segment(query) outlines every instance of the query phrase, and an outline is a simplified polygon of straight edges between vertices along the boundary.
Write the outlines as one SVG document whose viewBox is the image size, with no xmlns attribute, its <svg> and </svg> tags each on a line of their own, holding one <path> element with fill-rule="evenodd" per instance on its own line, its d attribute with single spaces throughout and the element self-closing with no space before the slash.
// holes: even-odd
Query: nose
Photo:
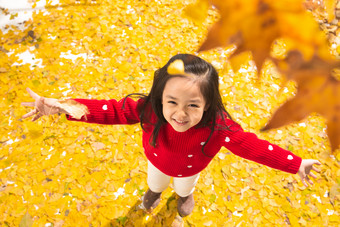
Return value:
<svg viewBox="0 0 340 227">
<path fill-rule="evenodd" d="M 178 113 L 176 113 L 178 118 L 182 118 L 186 117 L 187 113 L 186 114 L 186 109 L 183 107 L 179 108 L 178 109 L 176 112 Z"/>
</svg>

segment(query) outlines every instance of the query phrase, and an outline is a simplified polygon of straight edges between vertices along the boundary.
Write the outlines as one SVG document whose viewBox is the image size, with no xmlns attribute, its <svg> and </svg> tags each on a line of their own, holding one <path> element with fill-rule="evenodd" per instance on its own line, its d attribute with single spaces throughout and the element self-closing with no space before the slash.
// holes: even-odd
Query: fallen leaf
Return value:
<svg viewBox="0 0 340 227">
<path fill-rule="evenodd" d="M 33 225 L 33 221 L 31 215 L 27 212 L 22 218 L 20 222 L 19 227 L 31 227 Z"/>
</svg>

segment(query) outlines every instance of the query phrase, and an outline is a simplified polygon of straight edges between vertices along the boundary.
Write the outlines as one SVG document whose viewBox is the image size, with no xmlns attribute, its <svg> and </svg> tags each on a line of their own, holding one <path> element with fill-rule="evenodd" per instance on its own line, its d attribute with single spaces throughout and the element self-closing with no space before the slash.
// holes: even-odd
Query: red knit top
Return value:
<svg viewBox="0 0 340 227">
<path fill-rule="evenodd" d="M 213 157 L 218 153 L 222 146 L 226 147 L 230 151 L 234 154 L 246 159 L 280 170 L 290 173 L 297 173 L 301 163 L 302 159 L 290 152 L 266 141 L 260 139 L 253 133 L 246 132 L 236 123 L 228 118 L 223 121 L 220 117 L 216 122 L 218 126 L 210 139 L 204 148 L 205 156 L 202 152 L 202 147 L 206 141 L 211 132 L 210 128 L 206 127 L 201 128 L 193 127 L 184 132 L 176 132 L 169 123 L 163 125 L 160 130 L 157 138 L 155 147 L 150 145 L 150 138 L 152 134 L 153 125 L 147 125 L 148 130 L 143 130 L 143 144 L 145 155 L 152 164 L 165 174 L 174 177 L 186 177 L 194 175 L 202 171 L 211 162 Z M 113 99 L 109 100 L 74 99 L 74 100 L 87 106 L 90 113 L 81 119 L 77 120 L 68 115 L 68 120 L 102 124 L 134 124 L 140 122 L 138 107 L 144 103 L 142 99 L 135 101 L 127 97 L 123 108 L 124 99 L 117 101 Z M 154 118 L 157 116 L 153 113 Z"/>
</svg>

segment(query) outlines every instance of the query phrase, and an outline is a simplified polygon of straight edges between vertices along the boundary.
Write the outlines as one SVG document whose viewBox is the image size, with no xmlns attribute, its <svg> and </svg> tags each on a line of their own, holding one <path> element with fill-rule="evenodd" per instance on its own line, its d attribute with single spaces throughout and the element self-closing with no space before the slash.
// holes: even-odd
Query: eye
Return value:
<svg viewBox="0 0 340 227">
<path fill-rule="evenodd" d="M 195 104 L 190 104 L 189 107 L 199 108 L 199 106 Z"/>
<path fill-rule="evenodd" d="M 169 104 L 176 104 L 176 102 L 174 101 L 168 101 Z"/>
</svg>

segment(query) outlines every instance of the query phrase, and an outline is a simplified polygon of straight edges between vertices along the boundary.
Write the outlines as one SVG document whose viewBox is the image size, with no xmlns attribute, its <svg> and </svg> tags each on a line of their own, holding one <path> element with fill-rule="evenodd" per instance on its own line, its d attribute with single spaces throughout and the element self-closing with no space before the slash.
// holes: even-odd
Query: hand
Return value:
<svg viewBox="0 0 340 227">
<path fill-rule="evenodd" d="M 308 187 L 307 181 L 310 185 L 313 185 L 313 183 L 309 177 L 310 176 L 314 178 L 317 178 L 315 174 L 310 171 L 313 170 L 317 172 L 320 172 L 320 170 L 316 168 L 315 168 L 314 164 L 318 165 L 322 165 L 321 164 L 318 160 L 308 159 L 303 159 L 299 168 L 298 173 L 301 178 L 302 183 L 307 187 Z"/>
<path fill-rule="evenodd" d="M 22 116 L 23 119 L 35 115 L 32 121 L 34 121 L 44 115 L 51 115 L 56 114 L 62 112 L 62 110 L 60 104 L 57 99 L 48 98 L 42 97 L 37 94 L 30 89 L 28 88 L 26 89 L 30 95 L 35 101 L 36 102 L 23 102 L 22 105 L 25 106 L 35 107 L 35 109 L 26 114 Z"/>
</svg>

